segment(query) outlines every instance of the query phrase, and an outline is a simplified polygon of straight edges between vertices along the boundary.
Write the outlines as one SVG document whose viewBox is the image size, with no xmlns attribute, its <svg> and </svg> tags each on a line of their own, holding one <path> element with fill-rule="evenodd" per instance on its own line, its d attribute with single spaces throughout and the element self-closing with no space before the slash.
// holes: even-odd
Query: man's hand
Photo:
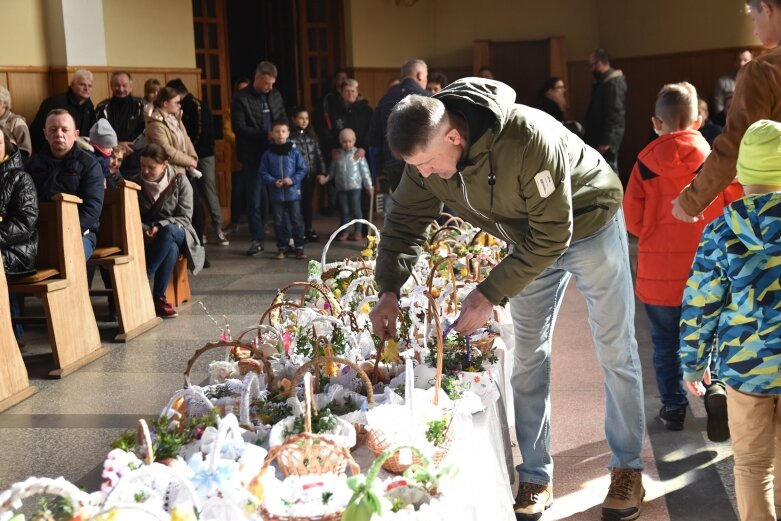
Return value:
<svg viewBox="0 0 781 521">
<path fill-rule="evenodd" d="M 692 223 L 697 222 L 705 218 L 700 214 L 693 217 L 688 214 L 682 207 L 679 200 L 679 197 L 677 197 L 671 201 L 672 207 L 672 213 L 675 218 L 681 221 L 688 223 Z"/>
<path fill-rule="evenodd" d="M 454 329 L 466 336 L 472 334 L 476 329 L 485 325 L 488 321 L 493 310 L 493 304 L 476 288 L 469 293 L 469 294 L 463 302 L 461 308 L 461 312 L 454 325 Z"/>
<path fill-rule="evenodd" d="M 318 183 L 323 186 L 326 182 L 327 177 L 323 175 L 318 175 L 316 178 Z"/>
<path fill-rule="evenodd" d="M 363 148 L 357 148 L 357 149 L 353 157 L 356 161 L 359 160 L 365 156 L 366 152 Z"/>
<path fill-rule="evenodd" d="M 384 292 L 381 296 L 369 315 L 374 333 L 381 338 L 394 338 L 397 334 L 396 327 L 396 323 L 399 311 L 399 304 L 397 296 L 391 292 Z"/>
</svg>

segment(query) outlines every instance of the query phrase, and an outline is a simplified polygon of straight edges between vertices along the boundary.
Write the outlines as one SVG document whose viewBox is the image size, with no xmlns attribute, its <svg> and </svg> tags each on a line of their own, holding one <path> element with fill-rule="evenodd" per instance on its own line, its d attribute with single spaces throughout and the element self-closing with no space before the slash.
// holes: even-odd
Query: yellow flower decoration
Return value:
<svg viewBox="0 0 781 521">
<path fill-rule="evenodd" d="M 368 303 L 364 303 L 359 309 L 359 312 L 362 314 L 367 315 L 370 313 L 371 309 L 370 305 Z"/>
<path fill-rule="evenodd" d="M 385 347 L 382 354 L 381 361 L 388 363 L 395 362 L 400 360 L 400 348 L 397 342 L 391 338 L 386 341 Z"/>
<path fill-rule="evenodd" d="M 176 505 L 172 510 L 170 516 L 171 521 L 197 521 L 197 518 L 195 514 L 194 510 L 190 504 L 190 506 L 182 505 Z"/>
</svg>

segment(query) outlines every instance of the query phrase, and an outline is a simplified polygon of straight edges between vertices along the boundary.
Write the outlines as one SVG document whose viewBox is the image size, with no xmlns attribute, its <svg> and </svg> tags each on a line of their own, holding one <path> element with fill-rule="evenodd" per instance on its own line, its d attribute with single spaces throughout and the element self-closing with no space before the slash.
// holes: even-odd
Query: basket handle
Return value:
<svg viewBox="0 0 781 521">
<path fill-rule="evenodd" d="M 145 419 L 142 418 L 137 421 L 136 436 L 137 442 L 146 449 L 146 453 L 144 461 L 146 465 L 151 465 L 154 461 L 154 448 L 151 439 L 151 434 L 147 423 Z"/>
<path fill-rule="evenodd" d="M 366 389 L 368 404 L 375 404 L 373 388 L 370 379 L 364 370 L 354 363 L 342 357 L 322 356 L 313 358 L 301 366 L 295 373 L 291 379 L 291 387 L 282 395 L 288 397 L 292 396 L 295 391 L 296 384 L 310 368 L 315 368 L 319 365 L 331 362 L 349 366 L 352 369 L 354 369 L 363 382 Z"/>
<path fill-rule="evenodd" d="M 114 487 L 109 491 L 104 501 L 103 508 L 109 508 L 116 505 L 114 497 L 122 497 L 118 491 L 128 487 L 136 481 L 140 480 L 148 475 L 157 478 L 162 474 L 166 475 L 170 482 L 174 482 L 186 492 L 193 507 L 197 511 L 201 511 L 201 501 L 190 480 L 183 477 L 176 471 L 165 465 L 157 463 L 143 466 L 121 477 Z"/>
<path fill-rule="evenodd" d="M 237 341 L 220 341 L 216 342 L 211 342 L 206 344 L 200 348 L 197 349 L 189 360 L 188 360 L 186 368 L 184 372 L 184 385 L 186 389 L 192 386 L 190 378 L 191 372 L 198 358 L 204 353 L 208 351 L 222 347 L 226 349 L 226 358 L 231 349 L 238 345 Z"/>
<path fill-rule="evenodd" d="M 426 282 L 426 287 L 427 285 L 429 295 L 431 294 L 433 287 L 433 282 L 438 272 L 439 266 L 446 263 L 448 266 L 448 271 L 451 285 L 452 283 L 453 290 L 451 294 L 451 303 L 456 309 L 458 305 L 458 298 L 457 294 L 458 286 L 453 266 L 454 260 L 452 257 L 446 257 L 438 262 L 433 266 Z"/>
<path fill-rule="evenodd" d="M 380 239 L 380 233 L 377 227 L 369 221 L 364 219 L 354 219 L 338 228 L 332 233 L 323 250 L 321 258 L 321 267 L 324 267 L 326 263 L 326 257 L 331 244 L 342 231 L 357 223 L 366 224 L 374 233 L 378 240 Z"/>
<path fill-rule="evenodd" d="M 347 461 L 347 468 L 353 476 L 360 474 L 360 467 L 352 457 L 348 449 L 327 438 L 308 432 L 303 432 L 296 435 L 288 437 L 285 442 L 277 446 L 270 448 L 258 475 L 262 476 L 273 462 L 277 460 L 281 453 L 285 451 L 288 446 L 300 446 L 306 441 L 314 441 L 320 444 L 327 445 L 340 454 Z"/>
<path fill-rule="evenodd" d="M 168 412 L 179 398 L 188 397 L 197 399 L 206 404 L 210 410 L 215 407 L 202 391 L 193 387 L 186 388 L 176 391 L 162 411 L 160 416 L 166 416 Z"/>
<path fill-rule="evenodd" d="M 14 509 L 20 508 L 23 499 L 37 495 L 45 494 L 56 495 L 68 499 L 78 511 L 90 504 L 90 496 L 62 477 L 57 478 L 31 477 L 24 481 L 15 483 L 0 494 L 0 520 L 9 521 L 14 515 Z"/>
</svg>

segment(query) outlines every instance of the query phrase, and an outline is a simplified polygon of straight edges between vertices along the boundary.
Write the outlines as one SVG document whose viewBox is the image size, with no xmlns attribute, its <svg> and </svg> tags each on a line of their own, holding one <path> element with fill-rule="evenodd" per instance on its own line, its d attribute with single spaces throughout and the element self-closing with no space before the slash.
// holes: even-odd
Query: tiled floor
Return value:
<svg viewBox="0 0 781 521">
<path fill-rule="evenodd" d="M 218 337 L 217 327 L 206 315 L 199 301 L 221 325 L 227 321 L 233 332 L 256 323 L 278 288 L 306 277 L 306 261 L 275 260 L 269 252 L 257 259 L 243 256 L 249 242 L 245 225 L 228 247 L 207 246 L 212 267 L 191 279 L 194 300 L 178 308 L 180 315 L 126 344 L 112 343 L 114 331 L 110 325 L 101 324 L 101 334 L 109 354 L 60 381 L 41 379 L 50 363 L 44 330 L 29 329 L 30 346 L 24 359 L 40 392 L 0 415 L 0 489 L 29 475 L 62 476 L 93 490 L 99 484 L 100 466 L 112 439 L 125 429 L 133 428 L 137 417 L 158 415 L 173 391 L 182 386 L 185 363 L 195 349 Z M 555 505 L 544 515 L 544 520 L 599 520 L 599 506 L 606 492 L 609 451 L 604 440 L 602 376 L 591 344 L 584 301 L 573 285 L 567 292 L 555 332 L 552 381 L 554 474 Z M 704 436 L 704 408 L 694 399 L 684 432 L 667 432 L 656 418 L 659 406 L 653 374 L 648 326 L 642 308 L 638 307 L 636 323 L 644 374 L 648 438 L 644 447 L 646 498 L 641 520 L 730 521 L 736 519 L 732 505 L 731 454 L 728 444 L 711 444 Z M 334 243 L 328 259 L 354 255 L 362 246 L 355 243 Z M 306 246 L 310 258 L 319 258 L 323 242 Z M 195 365 L 195 379 L 204 378 L 203 364 Z M 95 299 L 98 317 L 105 313 L 105 303 Z M 332 219 L 319 226 L 322 232 L 335 223 Z M 265 242 L 269 250 L 274 249 L 273 239 Z"/>
</svg>

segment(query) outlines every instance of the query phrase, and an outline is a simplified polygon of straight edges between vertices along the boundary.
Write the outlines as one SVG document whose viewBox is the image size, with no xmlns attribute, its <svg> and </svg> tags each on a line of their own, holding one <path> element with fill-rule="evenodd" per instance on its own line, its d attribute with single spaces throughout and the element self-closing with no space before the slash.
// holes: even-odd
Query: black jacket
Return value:
<svg viewBox="0 0 781 521">
<path fill-rule="evenodd" d="M 369 130 L 373 111 L 366 100 L 360 99 L 347 108 L 340 98 L 338 103 L 329 104 L 329 111 L 326 115 L 326 131 L 323 137 L 325 145 L 325 153 L 329 155 L 333 149 L 341 148 L 339 140 L 339 134 L 345 127 L 353 130 L 356 136 L 356 147 L 368 150 L 369 142 Z"/>
<path fill-rule="evenodd" d="M 48 114 L 51 110 L 62 108 L 67 110 L 73 117 L 75 121 L 76 127 L 80 132 L 80 136 L 89 136 L 89 132 L 96 119 L 94 106 L 90 98 L 80 105 L 77 98 L 69 88 L 66 92 L 49 97 L 42 102 L 36 115 L 30 127 L 30 131 L 31 139 L 34 151 L 39 151 L 46 147 L 44 135 L 45 120 Z"/>
<path fill-rule="evenodd" d="M 100 102 L 95 109 L 96 119 L 107 119 L 117 135 L 118 142 L 133 142 L 137 137 L 143 133 L 145 128 L 144 111 L 144 99 L 130 95 L 124 98 L 111 97 Z"/>
<path fill-rule="evenodd" d="M 194 146 L 196 153 L 199 158 L 214 156 L 215 131 L 211 112 L 208 106 L 201 100 L 189 93 L 181 99 L 182 120 L 188 135 Z"/>
<path fill-rule="evenodd" d="M 251 84 L 235 94 L 231 108 L 231 122 L 236 138 L 237 155 L 245 170 L 257 171 L 262 154 L 268 147 L 268 132 L 263 127 L 263 104 L 262 95 L 257 93 Z M 287 120 L 284 103 L 280 91 L 273 89 L 266 95 L 270 116 L 270 121 Z"/>
<path fill-rule="evenodd" d="M 35 186 L 31 177 L 24 171 L 21 154 L 17 149 L 6 162 L 0 163 L 0 247 L 5 274 L 25 274 L 34 272 L 34 267 L 38 241 L 37 229 L 38 211 L 38 201 Z"/>
<path fill-rule="evenodd" d="M 612 154 L 616 155 L 623 139 L 625 128 L 625 99 L 627 88 L 626 80 L 621 70 L 609 69 L 600 80 L 596 82 L 592 88 L 591 100 L 587 112 L 585 124 L 586 143 L 595 149 L 602 145 L 610 145 Z"/>
<path fill-rule="evenodd" d="M 54 158 L 48 146 L 44 150 L 33 155 L 27 166 L 35 184 L 40 202 L 49 201 L 51 197 L 59 193 L 65 193 L 74 195 L 84 200 L 79 206 L 79 216 L 81 232 L 91 231 L 96 232 L 99 227 L 99 220 L 102 209 L 104 197 L 103 174 L 99 163 L 92 154 L 74 145 L 69 153 L 62 159 Z"/>
<path fill-rule="evenodd" d="M 411 94 L 426 96 L 431 96 L 431 92 L 421 87 L 413 78 L 406 78 L 399 84 L 391 87 L 378 103 L 371 120 L 369 136 L 369 144 L 377 148 L 378 152 L 378 159 L 377 164 L 388 179 L 391 189 L 395 190 L 401 178 L 404 162 L 394 158 L 389 148 L 386 137 L 387 133 L 386 128 L 390 113 L 397 103 Z"/>
<path fill-rule="evenodd" d="M 307 179 L 311 179 L 320 174 L 327 174 L 323 158 L 317 138 L 300 128 L 295 127 L 291 130 L 290 139 L 301 153 L 304 157 L 307 167 Z"/>
</svg>

